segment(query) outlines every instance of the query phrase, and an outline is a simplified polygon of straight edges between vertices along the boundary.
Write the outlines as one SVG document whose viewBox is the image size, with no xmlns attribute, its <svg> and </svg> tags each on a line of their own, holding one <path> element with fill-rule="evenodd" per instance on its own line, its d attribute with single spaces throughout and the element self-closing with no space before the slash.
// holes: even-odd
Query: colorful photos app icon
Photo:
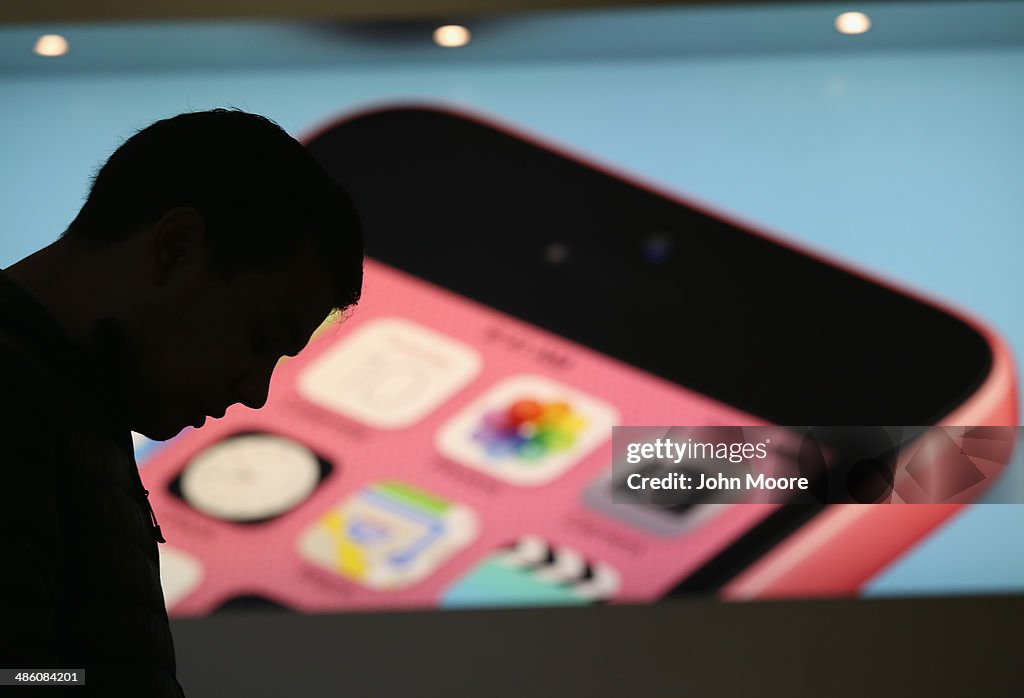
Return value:
<svg viewBox="0 0 1024 698">
<path fill-rule="evenodd" d="M 618 573 L 609 565 L 585 558 L 580 552 L 564 546 L 554 547 L 537 536 L 525 536 L 508 546 L 494 551 L 448 588 L 442 598 L 442 607 L 476 607 L 589 604 L 611 599 L 618 590 L 620 582 Z"/>
<path fill-rule="evenodd" d="M 541 376 L 518 375 L 505 379 L 453 417 L 438 433 L 436 446 L 443 455 L 462 464 L 519 485 L 538 485 L 551 481 L 571 467 L 609 437 L 618 415 L 612 406 L 596 398 Z"/>
<path fill-rule="evenodd" d="M 377 590 L 396 589 L 410 585 L 426 577 L 476 537 L 478 520 L 470 509 L 411 486 L 392 481 L 373 484 L 357 492 L 338 507 L 327 512 L 299 538 L 299 552 L 304 559 L 343 577 Z"/>
<path fill-rule="evenodd" d="M 299 393 L 308 401 L 373 427 L 385 429 L 405 428 L 420 420 L 472 380 L 479 372 L 482 361 L 477 351 L 468 345 L 402 318 L 390 317 L 368 322 L 327 350 L 300 374 L 297 385 Z"/>
<path fill-rule="evenodd" d="M 509 455 L 524 460 L 535 460 L 546 455 L 569 450 L 577 441 L 586 423 L 582 416 L 566 401 L 552 401 L 544 402 L 525 397 L 504 408 L 491 410 L 483 414 L 473 435 L 490 457 L 498 457 Z"/>
</svg>

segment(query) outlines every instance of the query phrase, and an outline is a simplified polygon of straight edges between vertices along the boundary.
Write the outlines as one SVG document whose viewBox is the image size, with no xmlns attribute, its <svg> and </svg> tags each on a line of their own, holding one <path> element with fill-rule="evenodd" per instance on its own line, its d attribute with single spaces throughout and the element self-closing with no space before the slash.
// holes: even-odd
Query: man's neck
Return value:
<svg viewBox="0 0 1024 698">
<path fill-rule="evenodd" d="M 105 313 L 99 312 L 102 301 L 88 268 L 83 265 L 81 251 L 70 249 L 77 244 L 67 238 L 61 238 L 5 269 L 5 273 L 34 296 L 50 313 L 71 339 L 77 344 L 84 346 L 88 343 L 97 319 Z"/>
</svg>

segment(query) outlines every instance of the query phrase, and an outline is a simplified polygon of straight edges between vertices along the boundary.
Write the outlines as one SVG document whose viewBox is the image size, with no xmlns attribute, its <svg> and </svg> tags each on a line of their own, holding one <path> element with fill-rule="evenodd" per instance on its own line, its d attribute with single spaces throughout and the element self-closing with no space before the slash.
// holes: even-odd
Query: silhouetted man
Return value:
<svg viewBox="0 0 1024 698">
<path fill-rule="evenodd" d="M 349 199 L 299 143 L 266 118 L 237 111 L 217 110 L 182 115 L 155 123 L 127 140 L 98 172 L 82 210 L 58 240 L 0 273 L 0 447 L 2 451 L 0 586 L 0 668 L 84 669 L 89 694 L 151 698 L 182 695 L 159 577 L 157 542 L 163 540 L 132 454 L 131 429 L 158 441 L 224 413 L 235 402 L 257 409 L 265 403 L 272 371 L 281 356 L 297 354 L 327 315 L 357 303 L 361 292 L 363 252 L 358 220 Z"/>
</svg>

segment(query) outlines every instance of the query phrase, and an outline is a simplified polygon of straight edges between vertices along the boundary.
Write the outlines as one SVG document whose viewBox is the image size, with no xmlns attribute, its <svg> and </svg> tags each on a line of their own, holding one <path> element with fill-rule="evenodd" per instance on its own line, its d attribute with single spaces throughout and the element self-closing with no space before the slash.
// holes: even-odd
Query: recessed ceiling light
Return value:
<svg viewBox="0 0 1024 698">
<path fill-rule="evenodd" d="M 871 27 L 871 20 L 866 14 L 859 12 L 845 12 L 836 17 L 834 24 L 837 31 L 844 34 L 862 34 L 868 31 Z"/>
<path fill-rule="evenodd" d="M 68 52 L 68 42 L 63 36 L 55 34 L 48 34 L 39 37 L 34 46 L 34 52 L 38 55 L 46 57 L 55 57 L 62 56 Z"/>
<path fill-rule="evenodd" d="M 459 25 L 444 25 L 436 29 L 433 34 L 433 40 L 440 46 L 449 48 L 464 46 L 470 42 L 471 36 L 469 31 L 466 27 Z"/>
</svg>

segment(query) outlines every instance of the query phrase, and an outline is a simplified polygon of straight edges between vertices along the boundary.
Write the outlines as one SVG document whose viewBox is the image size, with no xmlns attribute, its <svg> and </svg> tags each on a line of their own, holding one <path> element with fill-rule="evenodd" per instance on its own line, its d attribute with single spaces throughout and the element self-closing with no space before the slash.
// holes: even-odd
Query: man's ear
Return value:
<svg viewBox="0 0 1024 698">
<path fill-rule="evenodd" d="M 190 207 L 176 207 L 166 212 L 153 226 L 152 244 L 154 280 L 160 285 L 167 283 L 172 277 L 182 271 L 194 271 L 197 264 L 205 263 L 205 246 L 206 224 L 202 215 L 197 209 Z"/>
</svg>

